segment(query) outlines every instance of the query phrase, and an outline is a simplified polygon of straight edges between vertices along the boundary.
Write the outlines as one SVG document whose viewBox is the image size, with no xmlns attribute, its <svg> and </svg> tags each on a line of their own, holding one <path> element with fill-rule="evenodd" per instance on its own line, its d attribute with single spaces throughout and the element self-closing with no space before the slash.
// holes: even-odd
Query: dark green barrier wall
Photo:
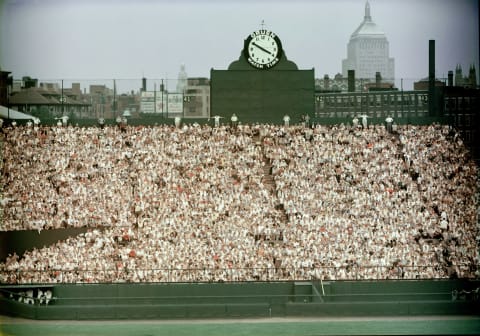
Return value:
<svg viewBox="0 0 480 336">
<path fill-rule="evenodd" d="M 210 304 L 284 302 L 293 294 L 292 284 L 283 282 L 275 283 L 251 282 L 253 283 L 205 283 L 191 284 L 179 283 L 145 284 L 68 284 L 57 286 L 54 292 L 54 296 L 58 297 L 57 305 L 81 304 L 88 302 L 94 304 L 145 304 L 149 303 L 164 304 Z"/>
<path fill-rule="evenodd" d="M 229 122 L 233 112 L 237 115 L 240 122 L 245 123 L 266 123 L 283 124 L 283 117 L 288 114 L 291 119 L 291 124 L 299 123 L 302 115 L 309 114 L 312 118 L 314 114 L 314 70 L 289 70 L 269 71 L 247 70 L 211 70 L 211 116 L 218 115 L 224 117 Z"/>
<path fill-rule="evenodd" d="M 452 119 L 449 117 L 420 117 L 410 118 L 404 117 L 406 118 L 398 118 L 394 120 L 397 125 L 430 125 L 434 123 L 438 123 L 447 125 L 452 123 Z M 339 125 L 337 124 L 351 125 L 353 117 L 326 117 L 324 118 L 313 118 L 312 122 L 316 124 L 327 125 Z M 385 118 L 376 118 L 372 117 L 368 119 L 368 125 L 385 125 Z"/>
<path fill-rule="evenodd" d="M 474 297 L 474 290 L 480 288 L 480 281 L 456 280 L 420 281 L 358 281 L 312 282 L 282 282 L 274 283 L 254 282 L 250 283 L 146 284 L 80 284 L 58 285 L 54 287 L 54 296 L 56 300 L 49 306 L 29 305 L 8 299 L 8 293 L 25 290 L 26 286 L 1 286 L 0 313 L 8 315 L 39 319 L 132 319 L 201 318 L 299 316 L 365 316 L 388 315 L 438 315 L 479 314 L 480 310 L 478 295 Z M 453 291 L 466 291 L 464 295 L 452 296 Z"/>
</svg>

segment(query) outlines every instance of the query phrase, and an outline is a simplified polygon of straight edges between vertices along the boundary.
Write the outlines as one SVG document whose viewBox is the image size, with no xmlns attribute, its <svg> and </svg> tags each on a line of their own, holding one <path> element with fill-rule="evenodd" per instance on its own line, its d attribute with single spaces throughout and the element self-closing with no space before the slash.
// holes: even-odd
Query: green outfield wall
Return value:
<svg viewBox="0 0 480 336">
<path fill-rule="evenodd" d="M 155 284 L 149 283 L 125 284 L 80 284 L 1 286 L 0 314 L 33 319 L 63 319 L 68 320 L 101 319 L 174 319 L 197 318 L 219 318 L 325 316 L 404 316 L 427 315 L 479 315 L 480 309 L 478 294 L 480 280 L 387 280 L 383 281 L 321 281 L 283 282 L 211 283 L 196 283 L 192 284 L 178 283 Z M 51 288 L 55 299 L 47 305 L 20 303 L 16 298 L 19 292 L 38 287 Z"/>
</svg>

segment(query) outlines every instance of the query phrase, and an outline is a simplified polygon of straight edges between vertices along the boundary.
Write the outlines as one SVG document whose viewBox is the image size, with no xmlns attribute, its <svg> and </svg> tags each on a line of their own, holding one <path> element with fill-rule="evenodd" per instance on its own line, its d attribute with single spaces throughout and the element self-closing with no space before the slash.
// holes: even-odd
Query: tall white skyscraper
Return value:
<svg viewBox="0 0 480 336">
<path fill-rule="evenodd" d="M 184 93 L 187 87 L 187 81 L 188 77 L 185 69 L 185 65 L 183 64 L 182 63 L 180 71 L 178 75 L 178 79 L 176 89 L 177 91 L 175 92 L 180 93 Z"/>
<path fill-rule="evenodd" d="M 348 70 L 355 70 L 355 78 L 362 78 L 375 79 L 376 72 L 380 72 L 383 82 L 394 82 L 394 59 L 389 57 L 389 43 L 383 30 L 373 22 L 370 12 L 370 5 L 367 0 L 365 7 L 365 14 L 363 22 L 360 25 L 351 35 L 347 48 L 347 58 L 342 61 L 342 75 L 347 78 Z"/>
</svg>

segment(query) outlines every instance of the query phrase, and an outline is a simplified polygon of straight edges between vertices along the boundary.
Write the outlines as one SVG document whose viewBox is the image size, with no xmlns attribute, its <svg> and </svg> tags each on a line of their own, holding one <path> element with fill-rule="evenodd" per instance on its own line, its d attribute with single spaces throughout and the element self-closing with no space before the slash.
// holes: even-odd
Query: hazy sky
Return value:
<svg viewBox="0 0 480 336">
<path fill-rule="evenodd" d="M 0 0 L 0 66 L 2 70 L 11 71 L 16 79 L 26 75 L 42 80 L 51 79 L 65 79 L 70 80 L 114 78 L 120 79 L 161 78 L 176 78 L 181 64 L 185 64 L 188 77 L 209 77 L 211 68 L 224 69 L 240 55 L 244 40 L 251 32 L 260 28 L 261 21 L 280 37 L 287 57 L 303 69 L 315 68 L 315 77 L 320 78 L 327 74 L 333 76 L 341 71 L 342 59 L 346 58 L 346 49 L 350 36 L 363 20 L 366 0 L 300 0 L 294 1 L 254 0 L 162 0 L 158 1 L 92 0 Z M 479 74 L 479 45 L 478 0 L 369 0 L 373 20 L 385 33 L 390 45 L 390 57 L 395 57 L 395 77 L 404 79 L 404 87 L 413 81 L 428 76 L 428 39 L 436 39 L 436 77 L 446 77 L 449 69 L 454 71 L 456 64 L 461 64 L 466 74 L 471 63 L 476 65 Z"/>
</svg>

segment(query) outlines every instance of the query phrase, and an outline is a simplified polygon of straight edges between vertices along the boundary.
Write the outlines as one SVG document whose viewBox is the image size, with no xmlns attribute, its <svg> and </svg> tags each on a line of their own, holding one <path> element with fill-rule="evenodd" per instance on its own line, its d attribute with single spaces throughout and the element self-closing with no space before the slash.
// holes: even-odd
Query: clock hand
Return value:
<svg viewBox="0 0 480 336">
<path fill-rule="evenodd" d="M 272 56 L 276 56 L 273 53 L 259 45 L 254 42 L 252 44 L 261 50 L 271 55 Z"/>
</svg>

